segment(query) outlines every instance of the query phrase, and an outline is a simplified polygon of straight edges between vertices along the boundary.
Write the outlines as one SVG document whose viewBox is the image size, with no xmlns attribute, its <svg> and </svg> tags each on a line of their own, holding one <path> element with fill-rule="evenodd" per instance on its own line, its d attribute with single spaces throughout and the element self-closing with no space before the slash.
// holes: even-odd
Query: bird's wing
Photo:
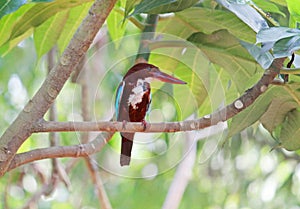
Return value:
<svg viewBox="0 0 300 209">
<path fill-rule="evenodd" d="M 152 99 L 151 89 L 149 87 L 149 94 L 147 107 L 146 112 L 146 114 L 149 114 L 150 110 L 150 107 Z"/>
<path fill-rule="evenodd" d="M 135 108 L 131 105 L 129 105 L 129 113 L 130 121 L 133 122 L 140 122 L 144 120 L 146 113 L 149 107 L 150 97 L 150 88 L 143 92 L 143 96 L 141 102 L 137 103 Z"/>
<path fill-rule="evenodd" d="M 116 118 L 119 119 L 120 105 L 124 89 L 125 83 L 123 80 L 119 85 L 119 88 L 118 86 L 115 102 Z"/>
</svg>

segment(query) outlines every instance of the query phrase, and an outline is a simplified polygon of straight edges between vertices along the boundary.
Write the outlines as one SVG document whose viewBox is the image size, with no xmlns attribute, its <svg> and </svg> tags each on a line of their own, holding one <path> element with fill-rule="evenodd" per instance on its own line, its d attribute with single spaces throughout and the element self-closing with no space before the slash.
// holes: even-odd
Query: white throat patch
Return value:
<svg viewBox="0 0 300 209">
<path fill-rule="evenodd" d="M 137 82 L 136 86 L 132 89 L 132 93 L 130 95 L 128 100 L 128 104 L 132 106 L 134 108 L 132 109 L 137 109 L 137 104 L 142 102 L 142 99 L 145 92 L 144 87 L 143 87 L 145 82 L 150 83 L 150 80 L 151 82 L 152 78 L 145 78 L 144 80 L 142 79 L 138 79 Z"/>
</svg>

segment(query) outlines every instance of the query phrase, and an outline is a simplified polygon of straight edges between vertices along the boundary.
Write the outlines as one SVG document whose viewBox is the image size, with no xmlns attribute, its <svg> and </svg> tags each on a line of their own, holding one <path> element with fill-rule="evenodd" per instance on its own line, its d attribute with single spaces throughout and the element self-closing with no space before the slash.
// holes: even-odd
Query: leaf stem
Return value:
<svg viewBox="0 0 300 209">
<path fill-rule="evenodd" d="M 300 68 L 290 68 L 282 67 L 280 71 L 280 74 L 300 74 Z"/>
</svg>

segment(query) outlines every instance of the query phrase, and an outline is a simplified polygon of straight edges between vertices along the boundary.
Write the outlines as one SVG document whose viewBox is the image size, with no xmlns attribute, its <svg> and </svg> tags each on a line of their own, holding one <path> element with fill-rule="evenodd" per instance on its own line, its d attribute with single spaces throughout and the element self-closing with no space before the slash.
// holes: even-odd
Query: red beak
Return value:
<svg viewBox="0 0 300 209">
<path fill-rule="evenodd" d="M 160 80 L 160 81 L 174 84 L 187 84 L 187 83 L 174 77 L 160 71 L 157 71 L 153 73 L 153 78 Z"/>
</svg>

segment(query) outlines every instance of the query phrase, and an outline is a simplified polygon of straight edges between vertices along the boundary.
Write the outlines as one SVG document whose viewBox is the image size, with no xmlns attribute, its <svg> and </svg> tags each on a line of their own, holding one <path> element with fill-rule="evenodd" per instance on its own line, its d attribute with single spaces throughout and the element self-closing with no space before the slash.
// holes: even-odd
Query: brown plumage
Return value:
<svg viewBox="0 0 300 209">
<path fill-rule="evenodd" d="M 180 80 L 161 72 L 156 66 L 150 64 L 144 63 L 139 63 L 130 68 L 119 85 L 117 92 L 116 99 L 116 105 L 117 121 L 126 122 L 126 121 L 133 122 L 142 122 L 145 124 L 144 118 L 145 118 L 147 111 L 151 102 L 151 90 L 150 83 L 152 79 L 157 79 L 166 82 L 180 84 L 185 84 L 185 82 Z M 122 142 L 121 148 L 120 165 L 122 166 L 130 164 L 131 154 L 133 143 L 134 133 L 126 133 L 121 132 Z"/>
</svg>

